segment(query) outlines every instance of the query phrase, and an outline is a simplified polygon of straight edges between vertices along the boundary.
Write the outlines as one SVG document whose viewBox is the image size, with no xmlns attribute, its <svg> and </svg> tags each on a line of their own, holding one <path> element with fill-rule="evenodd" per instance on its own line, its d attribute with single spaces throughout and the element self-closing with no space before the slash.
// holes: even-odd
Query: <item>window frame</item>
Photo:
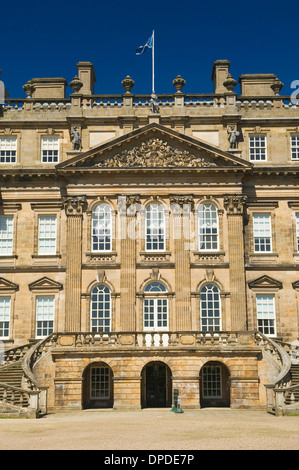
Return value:
<svg viewBox="0 0 299 470">
<path fill-rule="evenodd" d="M 292 134 L 291 132 L 290 137 L 290 153 L 291 161 L 295 162 L 298 161 L 299 163 L 299 134 Z M 296 138 L 296 145 L 293 145 L 293 138 Z M 293 150 L 295 150 L 296 156 L 297 157 L 293 158 Z"/>
<path fill-rule="evenodd" d="M 200 308 L 200 330 L 207 333 L 214 332 L 218 332 L 222 331 L 222 321 L 223 323 L 222 313 L 221 290 L 217 284 L 213 282 L 207 282 L 202 285 L 199 292 Z M 208 288 L 208 286 L 213 286 L 217 291 L 218 299 L 214 299 L 216 292 L 214 289 L 213 298 L 210 300 L 208 294 L 204 300 L 203 295 L 204 294 L 203 290 Z M 212 299 L 212 308 L 207 305 L 204 308 L 203 305 L 204 301 L 208 304 Z M 216 300 L 219 304 L 216 310 L 215 304 Z M 209 315 L 209 310 L 212 310 L 213 315 Z M 212 319 L 211 328 L 209 327 L 209 323 Z M 206 325 L 203 325 L 203 320 L 206 320 Z M 206 311 L 205 316 L 202 314 L 205 309 Z M 216 323 L 218 321 L 219 325 L 217 327 Z M 218 316 L 215 314 L 218 310 Z"/>
<path fill-rule="evenodd" d="M 17 163 L 18 145 L 18 137 L 14 135 L 5 135 L 1 134 L 0 137 L 0 163 L 1 165 L 10 164 L 15 164 Z M 2 142 L 4 142 L 5 141 L 10 141 L 15 143 L 15 148 L 7 148 L 5 144 L 2 149 Z M 1 155 L 3 151 L 3 153 L 8 152 L 14 152 L 14 155 L 10 155 L 10 159 L 5 161 L 2 161 L 2 158 L 7 158 L 9 157 L 5 155 Z M 11 158 L 12 158 L 14 159 L 12 161 Z"/>
<path fill-rule="evenodd" d="M 198 238 L 198 251 L 206 253 L 211 252 L 218 252 L 220 249 L 220 240 L 219 233 L 220 235 L 219 216 L 219 211 L 217 205 L 213 202 L 208 201 L 204 201 L 199 204 L 197 208 L 197 217 L 198 235 L 197 240 Z M 201 212 L 201 207 L 205 207 L 209 205 L 213 206 L 215 210 L 212 212 L 216 212 L 216 234 L 210 233 L 212 234 L 203 233 L 203 238 L 207 237 L 211 237 L 216 236 L 216 248 L 202 248 L 202 242 L 206 246 L 208 242 L 213 246 L 214 241 L 205 241 L 201 242 L 201 231 L 203 226 L 208 224 L 207 218 L 203 215 L 202 219 L 200 214 L 207 212 L 205 209 Z M 213 230 L 213 221 L 211 224 Z M 208 212 L 211 214 L 211 211 Z M 209 218 L 212 220 L 212 217 Z"/>
<path fill-rule="evenodd" d="M 260 134 L 249 134 L 248 136 L 249 142 L 248 140 L 249 156 L 249 161 L 252 162 L 258 163 L 262 162 L 266 162 L 268 161 L 267 148 L 267 135 L 263 133 L 258 133 Z M 256 145 L 256 140 L 263 138 L 264 140 L 264 146 L 260 145 Z M 260 158 L 261 152 L 264 148 L 264 158 Z M 259 158 L 257 158 L 258 153 L 259 154 Z M 252 142 L 255 145 L 251 145 Z M 253 153 L 254 157 L 253 159 L 252 155 Z M 253 152 L 250 151 L 253 150 Z"/>
<path fill-rule="evenodd" d="M 144 228 L 145 250 L 146 253 L 162 253 L 166 251 L 166 223 L 165 210 L 164 205 L 160 202 L 149 202 L 145 207 L 145 221 Z M 158 221 L 161 214 L 162 214 L 162 233 L 154 234 L 155 230 L 161 231 L 161 226 L 159 223 L 158 227 L 155 227 L 155 220 L 153 220 L 153 215 L 155 212 L 159 214 Z M 153 245 L 154 243 L 161 244 L 164 248 L 149 248 L 148 245 Z M 161 237 L 161 241 L 154 242 L 152 237 Z M 153 212 L 153 211 L 154 206 L 158 206 L 160 210 Z"/>
<path fill-rule="evenodd" d="M 37 252 L 38 256 L 52 256 L 57 254 L 57 235 L 58 231 L 57 222 L 57 215 L 55 214 L 38 214 L 37 223 L 38 223 L 37 232 Z M 48 237 L 42 237 L 41 234 L 41 220 L 42 218 L 47 219 L 45 218 L 54 219 L 55 221 L 55 231 L 50 229 L 50 236 Z M 50 243 L 49 248 L 50 246 L 50 251 L 45 251 L 41 249 L 41 241 L 46 241 Z M 51 244 L 54 239 L 54 243 L 53 245 Z M 50 227 L 52 227 L 52 224 L 50 224 Z M 55 236 L 53 236 L 53 233 L 55 233 Z"/>
<path fill-rule="evenodd" d="M 276 337 L 277 335 L 277 321 L 276 302 L 276 298 L 274 293 L 265 293 L 259 292 L 261 293 L 256 293 L 256 315 L 257 329 L 258 331 L 266 336 L 271 337 Z M 266 298 L 267 297 L 272 299 L 273 312 L 269 312 L 273 313 L 273 318 L 265 316 L 265 312 L 261 311 L 259 310 L 258 305 L 259 307 L 258 298 L 262 298 L 262 297 Z M 273 321 L 273 326 L 267 325 L 269 326 L 263 325 L 259 328 L 259 319 L 263 322 L 268 321 Z M 264 330 L 267 328 L 273 328 L 273 333 L 267 334 Z"/>
<path fill-rule="evenodd" d="M 35 300 L 35 338 L 38 339 L 42 339 L 48 336 L 54 332 L 55 330 L 55 320 L 56 304 L 56 300 L 55 295 L 51 294 L 37 294 Z M 47 315 L 52 315 L 52 319 L 47 317 L 45 321 L 44 319 L 40 320 L 38 318 L 38 304 L 40 299 L 49 299 L 53 300 L 52 309 L 51 313 L 47 312 Z M 44 329 L 48 330 L 46 335 L 40 334 L 38 334 L 38 329 L 44 330 Z M 37 323 L 40 321 L 43 323 L 47 323 L 46 327 L 44 325 L 39 328 Z M 52 321 L 52 328 L 48 323 L 51 323 Z M 42 315 L 44 315 L 44 312 L 42 312 Z"/>
<path fill-rule="evenodd" d="M 5 214 L 0 216 L 0 245 L 2 244 L 2 240 L 6 240 L 7 244 L 10 240 L 11 242 L 11 246 L 9 252 L 1 252 L 2 248 L 1 246 L 0 247 L 0 257 L 7 256 L 13 256 L 14 252 L 14 245 L 15 227 L 15 223 L 14 216 L 12 215 Z M 11 232 L 8 229 L 6 232 L 8 234 L 6 238 L 2 238 L 1 233 L 1 223 L 2 219 L 11 219 Z M 8 237 L 9 233 L 12 233 L 11 234 L 11 237 Z"/>
<path fill-rule="evenodd" d="M 48 136 L 41 136 L 41 152 L 40 159 L 41 163 L 46 164 L 55 164 L 59 163 L 60 159 L 60 137 L 51 135 L 46 135 Z M 54 155 L 51 157 L 51 156 L 47 154 L 46 156 L 46 160 L 44 160 L 44 157 L 43 152 L 57 152 L 56 158 Z M 57 148 L 52 144 L 53 148 L 52 149 L 50 145 L 48 149 L 46 143 L 49 144 L 50 141 L 55 142 L 56 142 L 57 146 Z M 53 161 L 49 161 L 49 157 L 53 159 L 51 160 Z"/>
<path fill-rule="evenodd" d="M 273 252 L 273 248 L 272 225 L 272 214 L 268 212 L 253 212 L 252 215 L 252 224 L 253 246 L 253 250 L 254 254 L 272 254 Z M 260 230 L 265 230 L 269 230 L 270 236 L 257 236 L 258 231 L 257 233 L 255 226 L 255 221 L 264 216 L 264 220 L 267 216 L 269 221 L 268 223 L 270 227 L 266 227 L 266 229 L 262 227 Z M 256 249 L 257 245 L 256 242 L 258 241 L 260 248 L 264 245 L 265 247 L 269 246 L 270 248 L 269 250 L 265 249 Z M 266 241 L 262 243 L 262 240 L 268 240 L 269 238 L 269 242 Z"/>
<path fill-rule="evenodd" d="M 91 248 L 91 254 L 98 253 L 111 253 L 113 250 L 113 209 L 109 203 L 105 202 L 99 202 L 92 207 L 91 214 L 91 234 L 90 238 Z M 105 212 L 104 225 L 106 221 L 106 216 L 109 211 L 110 218 L 109 223 L 108 236 L 105 232 L 107 229 L 105 226 L 103 230 L 104 232 L 104 239 L 105 238 L 109 237 L 109 242 L 103 241 L 104 249 L 94 249 L 94 243 L 93 239 L 95 235 L 93 233 L 94 231 L 94 227 L 95 221 L 99 223 L 101 219 L 98 216 L 96 220 L 94 216 L 97 210 L 101 206 L 109 209 Z M 106 243 L 110 245 L 109 249 L 105 247 Z M 103 243 L 98 241 L 97 241 L 98 246 Z M 101 237 L 97 234 L 96 236 L 99 238 Z"/>
<path fill-rule="evenodd" d="M 109 366 L 108 365 L 98 366 L 92 366 L 90 370 L 90 391 L 89 396 L 90 400 L 109 400 L 111 395 L 111 370 Z M 105 388 L 105 396 L 93 396 L 93 389 L 94 391 L 92 377 L 93 379 L 93 371 L 95 370 L 105 370 L 105 376 L 106 380 L 104 381 L 104 385 L 108 384 L 108 388 Z M 94 383 L 96 384 L 100 384 L 103 382 L 99 382 L 95 381 Z"/>
<path fill-rule="evenodd" d="M 12 297 L 8 295 L 1 295 L 0 298 L 0 340 L 9 340 L 11 336 L 11 331 L 12 311 Z M 9 304 L 8 321 L 5 317 L 5 311 L 3 314 L 3 318 L 2 320 L 1 307 L 1 302 L 8 299 L 9 299 Z M 8 323 L 8 327 L 5 327 L 5 326 L 1 324 Z M 1 334 L 1 332 L 3 333 L 7 330 L 7 334 Z"/>
<path fill-rule="evenodd" d="M 143 331 L 148 332 L 152 332 L 169 331 L 169 308 L 168 291 L 166 287 L 162 282 L 158 281 L 153 281 L 148 283 L 144 289 L 143 306 L 143 314 L 142 323 Z M 151 325 L 145 326 L 146 322 L 150 323 L 153 322 L 152 327 Z M 163 326 L 158 326 L 160 321 L 162 324 L 167 323 Z M 150 286 L 154 288 L 149 290 Z M 145 316 L 148 315 L 148 318 Z"/>
<path fill-rule="evenodd" d="M 109 286 L 104 283 L 98 283 L 93 286 L 90 292 L 90 309 L 89 318 L 90 332 L 95 333 L 108 333 L 112 331 L 112 301 L 111 290 Z M 101 309 L 98 308 L 99 302 L 99 294 L 104 294 L 109 295 L 109 311 L 104 307 Z M 94 292 L 96 288 L 100 289 L 98 288 L 103 287 L 102 291 L 106 288 L 106 292 Z M 103 304 L 107 303 L 107 298 L 101 301 Z M 96 295 L 97 297 L 95 301 L 93 300 L 93 295 Z M 102 328 L 98 323 L 102 321 L 103 323 Z M 109 315 L 105 316 L 105 311 L 108 311 Z M 109 323 L 106 325 L 104 324 L 107 319 Z M 96 308 L 92 307 L 96 301 Z M 100 311 L 103 311 L 102 315 L 98 315 Z M 97 313 L 93 318 L 93 312 Z M 97 324 L 92 325 L 93 320 Z"/>
</svg>

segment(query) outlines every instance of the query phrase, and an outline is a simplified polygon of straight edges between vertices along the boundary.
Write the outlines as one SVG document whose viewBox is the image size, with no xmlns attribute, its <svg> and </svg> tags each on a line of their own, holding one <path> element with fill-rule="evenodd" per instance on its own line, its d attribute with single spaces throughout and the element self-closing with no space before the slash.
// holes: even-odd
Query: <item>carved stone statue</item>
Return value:
<svg viewBox="0 0 299 470">
<path fill-rule="evenodd" d="M 80 133 L 76 126 L 75 125 L 71 134 L 72 142 L 73 146 L 73 150 L 80 150 L 81 148 L 81 138 Z"/>
<path fill-rule="evenodd" d="M 238 137 L 240 134 L 240 132 L 235 129 L 234 126 L 229 126 L 228 130 L 227 131 L 229 135 L 230 149 L 236 149 L 237 147 L 238 141 Z"/>
<path fill-rule="evenodd" d="M 157 95 L 153 93 L 152 95 L 151 93 L 151 100 L 150 100 L 152 112 L 154 113 L 158 113 L 159 111 L 159 107 L 157 101 Z"/>
</svg>

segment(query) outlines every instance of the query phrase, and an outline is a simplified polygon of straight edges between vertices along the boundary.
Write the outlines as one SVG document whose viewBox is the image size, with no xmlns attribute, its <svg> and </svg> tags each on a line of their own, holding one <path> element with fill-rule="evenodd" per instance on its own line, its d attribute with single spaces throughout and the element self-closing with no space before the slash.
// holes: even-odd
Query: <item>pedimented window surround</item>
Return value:
<svg viewBox="0 0 299 470">
<path fill-rule="evenodd" d="M 248 310 L 252 312 L 252 316 L 249 320 L 249 330 L 258 330 L 257 307 L 257 296 L 267 296 L 271 295 L 274 299 L 275 323 L 275 335 L 279 337 L 280 325 L 280 290 L 284 287 L 282 282 L 267 275 L 264 275 L 254 280 L 247 283 L 251 291 L 250 299 L 251 303 L 251 309 Z"/>
</svg>

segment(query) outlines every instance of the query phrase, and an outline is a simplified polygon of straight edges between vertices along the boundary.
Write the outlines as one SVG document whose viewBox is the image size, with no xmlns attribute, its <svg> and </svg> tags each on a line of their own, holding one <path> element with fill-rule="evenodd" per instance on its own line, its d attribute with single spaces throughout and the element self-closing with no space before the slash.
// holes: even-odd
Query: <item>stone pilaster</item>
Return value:
<svg viewBox="0 0 299 470">
<path fill-rule="evenodd" d="M 191 284 L 190 261 L 190 250 L 189 246 L 190 242 L 190 226 L 191 208 L 193 205 L 193 197 L 185 195 L 174 195 L 169 199 L 173 209 L 174 235 L 175 274 L 175 289 L 176 295 L 175 299 L 176 319 L 176 329 L 179 331 L 183 331 L 190 330 L 192 326 L 191 303 Z"/>
<path fill-rule="evenodd" d="M 66 273 L 65 296 L 65 330 L 68 332 L 75 332 L 81 330 L 81 274 L 82 252 L 82 228 L 83 208 L 86 200 L 85 196 L 68 196 L 63 198 L 63 201 L 67 217 L 67 236 L 66 259 Z"/>
<path fill-rule="evenodd" d="M 121 227 L 121 268 L 120 277 L 121 297 L 120 326 L 122 331 L 134 331 L 136 328 L 136 233 L 135 229 L 136 227 L 135 220 L 137 207 L 140 202 L 140 197 L 136 195 L 124 197 L 119 212 Z"/>
<path fill-rule="evenodd" d="M 230 266 L 230 281 L 231 303 L 231 326 L 232 330 L 247 330 L 246 299 L 245 273 L 244 256 L 243 220 L 244 207 L 247 199 L 245 195 L 229 195 L 224 197 L 224 204 L 227 211 L 228 229 L 229 260 Z"/>
</svg>

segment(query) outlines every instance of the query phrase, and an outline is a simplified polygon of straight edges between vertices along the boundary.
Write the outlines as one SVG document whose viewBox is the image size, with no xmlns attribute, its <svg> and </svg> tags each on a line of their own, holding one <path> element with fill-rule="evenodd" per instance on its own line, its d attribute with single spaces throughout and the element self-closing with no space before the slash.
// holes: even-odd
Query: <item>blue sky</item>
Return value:
<svg viewBox="0 0 299 470">
<path fill-rule="evenodd" d="M 231 63 L 230 71 L 236 80 L 244 73 L 274 73 L 284 84 L 281 94 L 289 95 L 293 91 L 290 87 L 293 80 L 299 80 L 299 72 L 297 26 L 299 7 L 298 2 L 275 2 L 253 0 L 235 3 L 215 0 L 203 2 L 192 0 L 179 1 L 161 0 L 142 1 L 132 0 L 65 1 L 51 0 L 25 2 L 18 1 L 1 3 L 1 40 L 0 61 L 1 77 L 11 97 L 21 98 L 26 96 L 22 87 L 29 79 L 37 77 L 64 77 L 69 83 L 77 72 L 76 63 L 80 61 L 90 61 L 94 64 L 96 76 L 95 94 L 118 94 L 124 91 L 120 81 L 128 74 L 135 80 L 134 93 L 151 93 L 151 51 L 139 56 L 135 56 L 135 49 L 146 42 L 155 29 L 155 88 L 157 93 L 171 93 L 175 91 L 171 81 L 179 74 L 186 80 L 185 93 L 209 93 L 213 91 L 211 76 L 213 62 L 217 59 L 228 59 Z"/>
</svg>

